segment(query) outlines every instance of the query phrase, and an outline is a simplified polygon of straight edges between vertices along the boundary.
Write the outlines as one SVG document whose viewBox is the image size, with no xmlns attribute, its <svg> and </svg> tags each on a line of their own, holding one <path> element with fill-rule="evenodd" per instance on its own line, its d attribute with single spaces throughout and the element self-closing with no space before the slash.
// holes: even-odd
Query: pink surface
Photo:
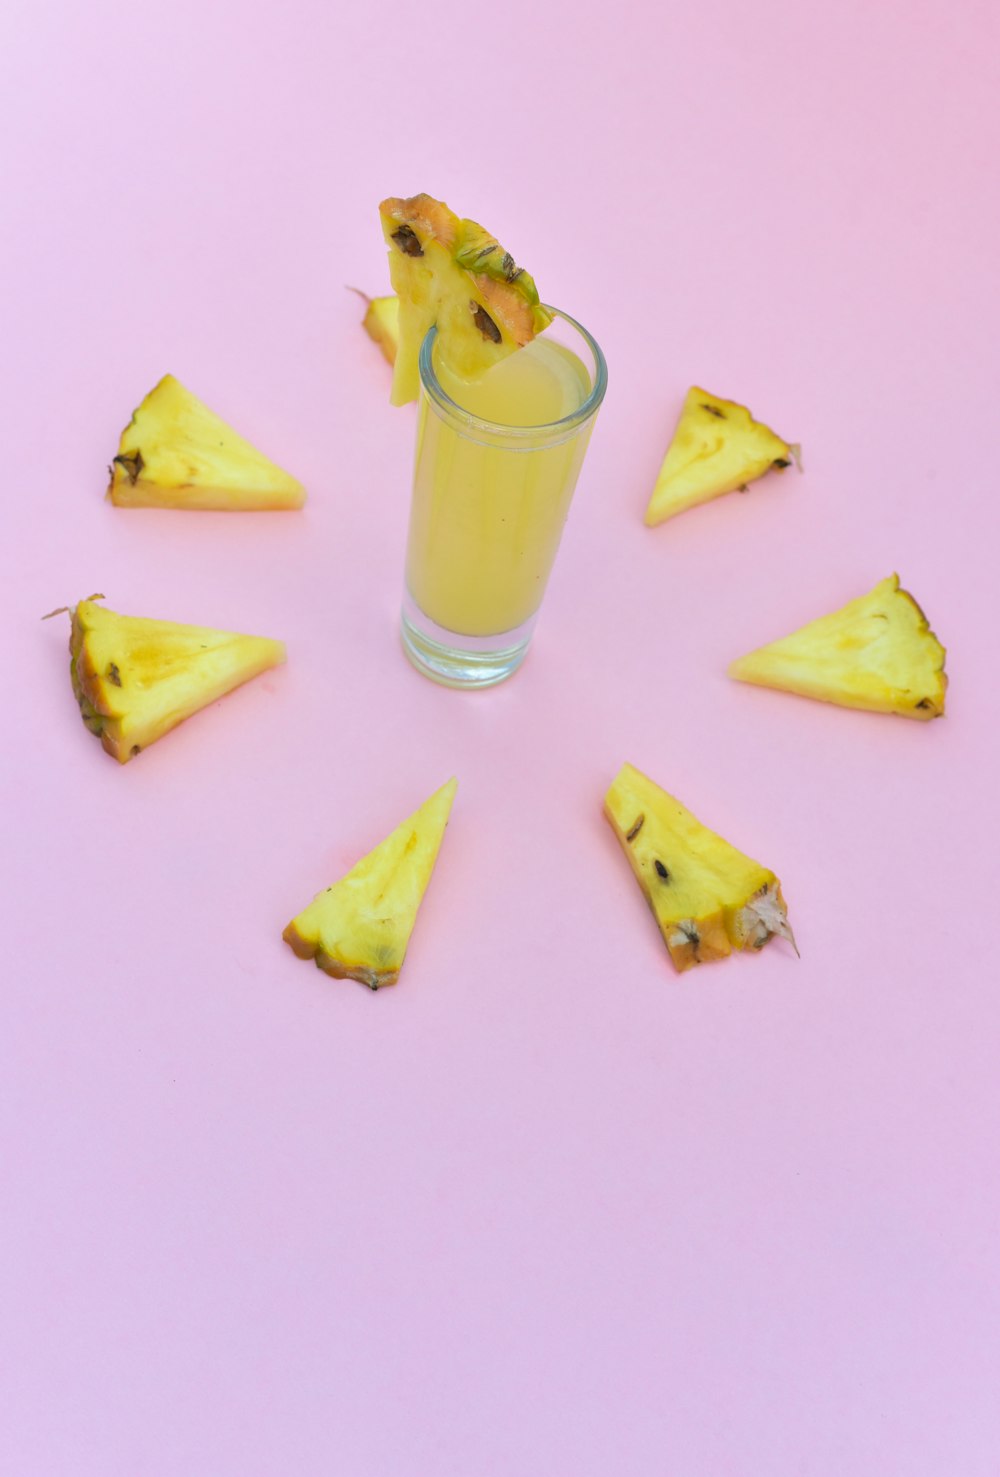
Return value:
<svg viewBox="0 0 1000 1477">
<path fill-rule="evenodd" d="M 7 1477 L 599 1477 L 1000 1472 L 996 762 L 997 8 L 977 1 L 687 6 L 254 4 L 14 3 L 0 20 L 3 125 L 6 778 L 0 1471 Z M 395 637 L 413 431 L 343 284 L 384 288 L 377 198 L 423 187 L 498 228 L 552 299 L 592 327 L 608 354 L 611 381 L 530 662 L 509 687 L 473 696 L 436 689 L 407 668 Z M 120 770 L 83 731 L 68 687 L 64 625 L 38 615 L 99 589 L 115 608 L 285 637 L 290 660 Z M 627 757 L 782 876 L 800 944 L 676 977 L 599 806 L 604 786 Z M 846 712 L 728 683 L 729 658 L 866 589 L 896 568 L 949 647 L 949 716 L 928 726 Z M 103 504 L 104 469 L 132 405 L 169 368 L 309 485 L 303 515 L 124 513 Z M 375 996 L 298 963 L 279 940 L 287 918 L 453 772 L 459 798 L 400 986 Z M 694 380 L 739 399 L 804 446 L 806 468 L 647 532 L 639 516 L 685 389 Z"/>
</svg>

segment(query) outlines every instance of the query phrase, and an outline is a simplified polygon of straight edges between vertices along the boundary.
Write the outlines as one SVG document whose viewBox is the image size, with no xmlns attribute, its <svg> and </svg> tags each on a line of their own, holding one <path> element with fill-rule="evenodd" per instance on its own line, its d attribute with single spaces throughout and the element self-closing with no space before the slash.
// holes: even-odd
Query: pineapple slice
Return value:
<svg viewBox="0 0 1000 1477">
<path fill-rule="evenodd" d="M 366 294 L 358 292 L 367 305 L 362 325 L 369 336 L 380 348 L 383 355 L 390 365 L 394 365 L 399 341 L 399 300 L 394 294 L 370 299 Z"/>
<path fill-rule="evenodd" d="M 877 584 L 868 594 L 778 640 L 731 663 L 728 674 L 739 681 L 776 688 L 844 706 L 927 720 L 944 714 L 947 679 L 944 670 L 946 653 L 916 601 L 901 586 L 895 573 Z"/>
<path fill-rule="evenodd" d="M 552 315 L 540 302 L 535 283 L 494 238 L 473 221 L 459 219 L 446 205 L 423 193 L 409 199 L 389 198 L 380 203 L 380 217 L 389 255 L 390 276 L 399 300 L 399 351 L 395 357 L 392 403 L 400 405 L 419 397 L 418 354 L 429 327 L 438 324 L 442 352 L 453 372 L 472 379 L 529 341 L 552 321 Z"/>
<path fill-rule="evenodd" d="M 795 945 L 779 883 L 774 873 L 761 866 L 701 824 L 685 807 L 630 764 L 625 764 L 605 795 L 604 811 L 625 851 L 662 934 L 674 966 L 680 973 L 696 964 L 728 956 L 734 948 L 760 950 L 772 936 L 779 935 Z"/>
<path fill-rule="evenodd" d="M 300 509 L 307 497 L 302 484 L 274 464 L 185 388 L 174 376 L 167 374 L 139 405 L 121 436 L 119 450 L 112 463 L 108 496 L 115 506 L 226 510 Z"/>
<path fill-rule="evenodd" d="M 70 644 L 72 685 L 86 726 L 101 739 L 104 749 L 123 764 L 186 718 L 267 669 L 285 661 L 285 646 L 279 641 L 177 623 L 118 615 L 89 599 L 73 608 Z"/>
<path fill-rule="evenodd" d="M 736 490 L 746 491 L 747 485 L 773 468 L 782 470 L 799 457 L 799 447 L 788 444 L 767 427 L 755 421 L 746 406 L 714 396 L 695 386 L 687 394 L 682 413 L 646 510 L 645 523 L 652 527 L 688 508 Z"/>
<path fill-rule="evenodd" d="M 458 784 L 451 779 L 335 884 L 320 893 L 284 930 L 283 937 L 300 959 L 314 959 L 318 967 L 334 977 L 354 979 L 374 990 L 397 981 L 421 901 L 432 873 Z"/>
</svg>

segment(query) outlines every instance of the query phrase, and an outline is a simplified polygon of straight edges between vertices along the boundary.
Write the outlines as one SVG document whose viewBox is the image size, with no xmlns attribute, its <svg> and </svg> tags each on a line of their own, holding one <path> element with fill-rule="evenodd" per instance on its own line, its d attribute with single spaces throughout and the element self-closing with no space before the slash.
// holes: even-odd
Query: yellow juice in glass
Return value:
<svg viewBox="0 0 1000 1477">
<path fill-rule="evenodd" d="M 549 427 L 580 410 L 591 393 L 592 379 L 579 356 L 544 333 L 494 366 L 476 382 L 455 378 L 438 352 L 433 365 L 440 390 L 460 409 L 460 425 L 422 394 L 406 570 L 408 592 L 420 610 L 441 628 L 465 636 L 490 636 L 515 630 L 537 612 L 557 549 L 589 435 L 590 424 L 564 437 L 527 434 L 516 442 L 489 429 Z"/>
<path fill-rule="evenodd" d="M 440 683 L 466 689 L 486 687 L 505 680 L 519 667 L 527 652 L 595 418 L 607 386 L 607 368 L 599 345 L 579 323 L 557 309 L 548 309 L 552 319 L 544 331 L 473 380 L 457 376 L 448 363 L 432 327 L 419 351 L 419 418 L 401 626 L 403 648 L 417 670 Z"/>
</svg>

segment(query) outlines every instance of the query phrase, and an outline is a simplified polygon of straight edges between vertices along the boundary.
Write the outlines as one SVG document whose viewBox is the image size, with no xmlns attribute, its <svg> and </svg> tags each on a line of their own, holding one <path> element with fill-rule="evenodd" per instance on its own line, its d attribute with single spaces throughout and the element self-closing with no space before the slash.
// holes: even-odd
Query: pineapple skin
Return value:
<svg viewBox="0 0 1000 1477">
<path fill-rule="evenodd" d="M 319 969 L 334 978 L 355 980 L 372 991 L 397 983 L 403 961 L 381 966 L 346 963 L 324 951 L 315 937 L 306 932 L 300 932 L 301 926 L 297 918 L 288 924 L 282 934 L 283 941 L 289 945 L 297 957 L 304 961 L 313 960 Z"/>
<path fill-rule="evenodd" d="M 279 511 L 300 509 L 307 499 L 304 486 L 260 452 L 181 384 L 173 375 L 167 373 L 145 397 L 122 432 L 118 451 L 109 468 L 110 480 L 105 496 L 115 507 L 154 507 L 204 511 Z"/>
<path fill-rule="evenodd" d="M 418 350 L 428 329 L 436 323 L 452 370 L 471 379 L 526 343 L 552 321 L 552 314 L 541 304 L 534 280 L 489 233 L 473 221 L 461 219 L 444 204 L 425 193 L 408 198 L 390 197 L 380 203 L 380 219 L 389 257 L 390 279 L 400 302 L 400 327 L 391 400 L 397 406 L 419 398 Z"/>
<path fill-rule="evenodd" d="M 287 925 L 282 935 L 283 940 L 290 946 L 298 958 L 304 961 L 313 960 L 318 968 L 332 978 L 349 979 L 361 984 L 373 992 L 397 983 L 403 960 L 379 966 L 346 963 L 335 956 L 326 953 L 314 938 L 300 932 L 294 920 Z"/>
<path fill-rule="evenodd" d="M 123 765 L 197 711 L 262 672 L 286 661 L 286 649 L 282 642 L 143 618 L 124 617 L 88 599 L 71 610 L 70 656 L 71 684 L 84 722 L 110 756 Z M 149 687 L 155 684 L 158 665 L 158 639 L 180 632 L 201 651 L 200 638 L 229 638 L 225 652 L 227 669 L 200 676 L 186 693 L 183 676 L 174 674 L 168 710 L 158 713 L 149 709 Z M 135 655 L 135 635 L 140 637 L 139 652 Z"/>
<path fill-rule="evenodd" d="M 746 407 L 693 385 L 687 392 L 682 412 L 650 498 L 643 521 L 652 527 L 694 506 L 745 488 L 771 470 L 784 470 L 797 457 L 798 448 L 784 441 L 766 425 L 756 421 Z"/>
<path fill-rule="evenodd" d="M 681 973 L 699 964 L 726 958 L 734 949 L 758 951 L 777 933 L 793 942 L 780 883 L 774 873 L 744 854 L 702 824 L 679 801 L 630 764 L 624 764 L 606 794 L 603 808 L 654 916 L 675 969 Z"/>
<path fill-rule="evenodd" d="M 728 673 L 733 679 L 753 685 L 771 687 L 840 706 L 895 715 L 922 722 L 944 716 L 947 684 L 946 650 L 933 631 L 923 610 L 894 574 L 879 582 L 871 591 L 777 641 L 756 650 L 730 664 Z"/>
<path fill-rule="evenodd" d="M 397 983 L 421 903 L 435 865 L 458 786 L 453 777 L 345 875 L 323 891 L 285 927 L 282 937 L 300 960 L 313 960 L 318 968 L 334 978 L 355 980 L 373 991 Z"/>
</svg>

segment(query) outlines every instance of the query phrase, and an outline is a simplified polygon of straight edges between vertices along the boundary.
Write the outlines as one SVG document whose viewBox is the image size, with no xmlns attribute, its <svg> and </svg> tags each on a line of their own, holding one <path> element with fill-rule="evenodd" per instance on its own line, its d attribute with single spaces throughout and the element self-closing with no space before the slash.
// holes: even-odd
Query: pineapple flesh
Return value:
<svg viewBox="0 0 1000 1477">
<path fill-rule="evenodd" d="M 366 310 L 363 322 L 363 326 L 368 335 L 379 347 L 384 357 L 390 365 L 394 365 L 399 341 L 399 300 L 394 294 L 370 299 L 365 294 L 361 294 L 366 304 Z"/>
<path fill-rule="evenodd" d="M 285 648 L 282 642 L 202 627 L 117 614 L 90 600 L 80 602 L 71 613 L 71 682 L 86 726 L 99 737 L 106 751 L 123 764 L 194 713 L 254 677 L 285 660 Z"/>
<path fill-rule="evenodd" d="M 122 433 L 118 453 L 112 461 L 108 498 L 116 506 L 239 511 L 298 509 L 307 498 L 303 485 L 267 458 L 198 399 L 169 373 L 146 395 Z"/>
<path fill-rule="evenodd" d="M 922 721 L 944 715 L 946 686 L 945 651 L 913 596 L 901 588 L 898 575 L 894 574 L 878 583 L 869 593 L 812 622 L 784 638 L 754 651 L 730 664 L 729 675 L 739 681 L 780 689 L 837 705 L 895 714 Z"/>
<path fill-rule="evenodd" d="M 399 342 L 394 364 L 392 403 L 399 405 L 417 399 L 419 392 L 418 354 L 425 335 L 434 324 L 438 326 L 442 354 L 456 375 L 474 379 L 519 347 L 523 347 L 553 320 L 550 311 L 541 304 L 534 280 L 490 234 L 473 221 L 460 219 L 443 203 L 424 193 L 407 199 L 389 198 L 380 204 L 380 217 L 388 251 L 391 281 L 399 300 Z"/>
<path fill-rule="evenodd" d="M 284 930 L 283 937 L 300 959 L 314 959 L 317 966 L 331 976 L 356 980 L 374 991 L 397 981 L 421 902 L 432 873 L 458 785 L 452 778 L 335 884 L 320 893 Z"/>
<path fill-rule="evenodd" d="M 645 523 L 651 527 L 689 508 L 736 490 L 746 491 L 748 484 L 773 469 L 782 470 L 798 459 L 799 447 L 788 444 L 766 426 L 756 421 L 745 406 L 713 395 L 697 386 L 687 392 L 682 413 L 646 510 Z"/>
<path fill-rule="evenodd" d="M 604 808 L 656 920 L 675 968 L 681 973 L 697 964 L 726 957 L 734 950 L 759 950 L 775 935 L 795 944 L 779 882 L 775 875 L 700 823 L 682 804 L 630 764 L 625 764 L 605 795 Z"/>
</svg>

